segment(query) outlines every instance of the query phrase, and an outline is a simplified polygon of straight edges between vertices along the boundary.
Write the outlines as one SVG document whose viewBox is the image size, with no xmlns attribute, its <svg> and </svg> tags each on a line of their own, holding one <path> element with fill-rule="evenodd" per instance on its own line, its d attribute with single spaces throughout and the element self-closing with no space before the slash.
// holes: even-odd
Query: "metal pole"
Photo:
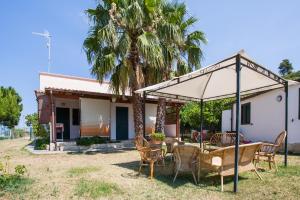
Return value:
<svg viewBox="0 0 300 200">
<path fill-rule="evenodd" d="M 240 123 L 240 72 L 241 68 L 240 61 L 240 55 L 239 53 L 236 57 L 236 128 L 235 147 L 235 154 L 234 173 L 234 192 L 237 192 L 238 190 L 238 170 L 239 152 L 239 141 Z"/>
<path fill-rule="evenodd" d="M 287 166 L 287 162 L 288 150 L 288 80 L 285 84 L 285 129 L 286 133 L 285 144 L 285 151 L 284 149 L 285 153 L 284 160 L 284 165 Z"/>
<path fill-rule="evenodd" d="M 200 106 L 200 137 L 199 141 L 201 150 L 203 149 L 203 140 L 202 136 L 203 128 L 203 99 L 201 99 Z"/>
<path fill-rule="evenodd" d="M 146 120 L 146 116 L 145 118 L 146 112 L 146 107 L 145 109 L 146 105 L 146 93 L 144 90 L 143 95 L 143 137 L 145 137 L 146 133 L 146 122 L 145 124 Z"/>
</svg>

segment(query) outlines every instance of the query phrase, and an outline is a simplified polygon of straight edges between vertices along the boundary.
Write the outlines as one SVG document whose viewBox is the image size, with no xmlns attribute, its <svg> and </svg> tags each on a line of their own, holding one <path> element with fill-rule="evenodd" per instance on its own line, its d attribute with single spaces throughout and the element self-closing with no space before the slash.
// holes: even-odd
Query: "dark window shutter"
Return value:
<svg viewBox="0 0 300 200">
<path fill-rule="evenodd" d="M 249 103 L 245 103 L 247 104 L 242 104 L 241 107 L 241 124 L 250 124 L 251 120 L 251 104 Z"/>
<path fill-rule="evenodd" d="M 72 112 L 72 124 L 75 125 L 80 125 L 80 116 L 79 109 L 73 109 Z"/>
</svg>

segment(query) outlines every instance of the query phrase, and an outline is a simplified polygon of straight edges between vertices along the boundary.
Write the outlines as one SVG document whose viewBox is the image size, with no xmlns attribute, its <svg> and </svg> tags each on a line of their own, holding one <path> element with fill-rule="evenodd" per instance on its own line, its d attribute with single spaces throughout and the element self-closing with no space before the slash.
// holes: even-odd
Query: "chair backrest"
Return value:
<svg viewBox="0 0 300 200">
<path fill-rule="evenodd" d="M 138 151 L 140 148 L 146 147 L 149 147 L 149 143 L 148 142 L 143 136 L 144 135 L 140 135 L 140 134 L 136 136 L 135 139 L 135 145 Z"/>
<path fill-rule="evenodd" d="M 239 165 L 244 165 L 250 163 L 254 158 L 255 154 L 259 149 L 262 143 L 258 142 L 259 143 L 255 143 L 239 145 Z M 235 157 L 235 146 L 228 146 L 230 147 L 226 147 L 213 151 L 210 153 L 211 155 L 221 157 L 222 161 L 222 166 L 232 166 L 234 165 Z"/>
<path fill-rule="evenodd" d="M 286 131 L 284 131 L 280 133 L 277 137 L 274 144 L 279 147 L 282 145 L 286 137 Z"/>
<path fill-rule="evenodd" d="M 192 145 L 176 145 L 173 150 L 175 159 L 176 165 L 179 165 L 179 168 L 182 170 L 190 170 L 192 166 L 192 162 L 196 160 L 198 157 L 200 152 L 200 148 Z"/>
<path fill-rule="evenodd" d="M 231 132 L 227 133 L 217 133 L 212 136 L 210 140 L 210 142 L 211 144 L 223 147 L 224 146 L 230 146 L 235 144 L 235 140 L 236 134 L 237 133 Z M 239 133 L 240 139 L 240 144 L 244 142 L 244 138 L 243 134 Z"/>
</svg>

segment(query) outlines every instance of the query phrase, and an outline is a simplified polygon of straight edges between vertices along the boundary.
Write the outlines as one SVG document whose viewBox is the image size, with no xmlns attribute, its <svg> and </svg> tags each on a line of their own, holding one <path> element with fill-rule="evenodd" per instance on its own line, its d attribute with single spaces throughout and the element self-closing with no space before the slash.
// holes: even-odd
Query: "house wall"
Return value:
<svg viewBox="0 0 300 200">
<path fill-rule="evenodd" d="M 116 140 L 116 107 L 128 107 L 128 138 L 131 139 L 135 138 L 134 124 L 132 103 L 113 103 L 108 100 L 103 100 L 87 98 L 80 98 L 81 120 L 81 136 L 94 136 L 99 135 L 106 136 L 110 136 L 112 140 Z M 154 129 L 156 118 L 156 104 L 146 104 L 146 132 L 151 133 Z"/>
<path fill-rule="evenodd" d="M 221 128 L 222 132 L 231 131 L 231 110 L 226 110 L 222 112 L 222 121 Z"/>
<path fill-rule="evenodd" d="M 63 87 L 66 90 L 73 90 L 82 91 L 93 92 L 98 93 L 113 94 L 109 83 L 103 82 L 101 85 L 97 80 L 79 77 L 70 76 L 57 74 L 45 73 L 40 73 L 40 90 L 45 92 L 45 88 L 56 88 L 58 89 Z M 131 95 L 129 89 L 125 91 L 126 96 L 127 95 Z"/>
<path fill-rule="evenodd" d="M 81 136 L 96 136 L 100 135 L 105 136 L 109 136 L 110 126 L 110 104 L 111 104 L 109 100 L 94 99 L 88 98 L 80 98 L 81 120 Z"/>
<path fill-rule="evenodd" d="M 251 123 L 248 125 L 241 125 L 241 132 L 245 135 L 247 139 L 254 141 L 274 141 L 279 133 L 285 129 L 285 94 L 283 89 L 278 89 L 269 92 L 246 100 L 241 102 L 242 104 L 250 102 L 251 104 Z M 298 84 L 289 86 L 289 97 L 288 120 L 288 136 L 289 150 L 294 151 L 300 152 L 300 120 L 298 119 L 299 105 L 299 92 L 300 84 Z M 235 104 L 233 107 L 233 129 L 235 129 Z M 278 102 L 276 99 L 279 94 L 283 97 L 281 102 Z"/>
<path fill-rule="evenodd" d="M 79 100 L 77 99 L 71 99 L 59 98 L 55 98 L 55 107 L 59 107 L 68 108 L 70 109 L 70 139 L 74 139 L 80 137 L 80 126 L 74 125 L 72 123 L 72 116 L 73 108 L 75 109 L 79 109 Z"/>
</svg>

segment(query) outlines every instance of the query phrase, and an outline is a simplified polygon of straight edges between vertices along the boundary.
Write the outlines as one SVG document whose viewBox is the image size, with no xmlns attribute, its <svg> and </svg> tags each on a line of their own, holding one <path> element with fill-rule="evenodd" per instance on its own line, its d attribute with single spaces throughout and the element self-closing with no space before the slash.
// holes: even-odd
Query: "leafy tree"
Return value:
<svg viewBox="0 0 300 200">
<path fill-rule="evenodd" d="M 279 69 L 279 73 L 283 76 L 287 75 L 291 73 L 292 73 L 293 69 L 292 63 L 287 59 L 283 59 L 278 68 Z"/>
<path fill-rule="evenodd" d="M 220 125 L 222 116 L 222 111 L 230 108 L 232 101 L 231 99 L 225 99 L 221 100 L 218 100 L 206 102 L 204 103 L 203 118 L 203 122 L 206 128 L 213 131 L 218 130 L 220 129 Z M 200 114 L 201 112 L 199 103 L 193 102 L 189 102 L 191 103 L 188 103 L 181 109 L 180 114 L 181 123 L 185 126 L 195 129 L 199 129 L 200 125 Z"/>
<path fill-rule="evenodd" d="M 84 40 L 84 49 L 86 53 L 88 62 L 92 65 L 91 73 L 101 82 L 105 79 L 110 79 L 112 88 L 116 94 L 123 93 L 128 86 L 132 92 L 145 86 L 147 77 L 147 72 L 149 68 L 158 69 L 165 67 L 165 62 L 161 40 L 172 41 L 179 41 L 181 40 L 178 24 L 170 23 L 166 17 L 166 11 L 162 10 L 167 3 L 163 0 L 104 0 L 94 9 L 88 9 L 87 13 L 92 23 L 88 37 Z M 142 134 L 143 130 L 142 100 L 139 94 L 132 93 L 132 101 L 133 105 L 135 130 L 136 134 Z"/>
<path fill-rule="evenodd" d="M 300 71 L 296 71 L 298 72 L 291 72 L 291 73 L 284 76 L 282 76 L 286 79 L 297 81 L 299 82 L 300 80 Z"/>
<path fill-rule="evenodd" d="M 12 128 L 18 124 L 21 114 L 23 107 L 22 103 L 22 99 L 19 95 L 15 90 L 14 88 L 10 87 L 6 88 L 1 86 L 0 89 L 0 124 L 6 126 L 11 129 Z"/>
<path fill-rule="evenodd" d="M 34 114 L 29 114 L 25 116 L 25 120 L 26 120 L 25 122 L 27 126 L 31 126 L 33 131 L 33 134 L 37 137 L 43 138 L 47 138 L 49 134 L 48 133 L 46 129 L 40 124 L 39 123 L 38 118 L 38 114 L 36 113 L 32 113 Z"/>
</svg>

